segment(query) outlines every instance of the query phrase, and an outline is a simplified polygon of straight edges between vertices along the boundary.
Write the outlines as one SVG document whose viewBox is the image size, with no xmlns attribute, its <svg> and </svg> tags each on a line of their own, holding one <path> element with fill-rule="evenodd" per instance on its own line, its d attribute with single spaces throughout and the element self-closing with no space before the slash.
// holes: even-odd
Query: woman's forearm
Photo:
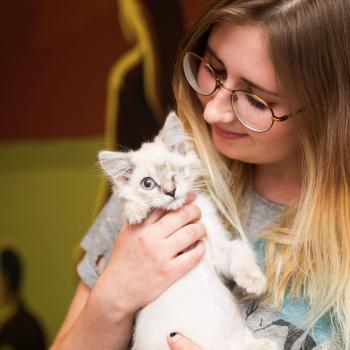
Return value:
<svg viewBox="0 0 350 350">
<path fill-rule="evenodd" d="M 97 283 L 95 287 L 91 292 L 85 306 L 74 324 L 70 330 L 53 344 L 50 350 L 74 350 L 81 349 L 88 350 L 92 349 L 117 350 L 126 350 L 129 343 L 132 332 L 133 321 L 134 315 L 126 312 L 120 307 L 113 302 L 107 301 L 111 298 L 106 297 L 105 285 Z"/>
</svg>

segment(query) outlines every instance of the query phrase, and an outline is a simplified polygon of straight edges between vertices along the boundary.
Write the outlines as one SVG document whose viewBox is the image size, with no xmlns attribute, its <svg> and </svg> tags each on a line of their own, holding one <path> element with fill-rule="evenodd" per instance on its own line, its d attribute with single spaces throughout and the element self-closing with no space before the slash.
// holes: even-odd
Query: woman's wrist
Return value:
<svg viewBox="0 0 350 350">
<path fill-rule="evenodd" d="M 115 283 L 116 276 L 107 267 L 97 281 L 94 287 L 91 292 L 90 297 L 88 301 L 93 305 L 95 305 L 100 309 L 96 311 L 103 313 L 104 315 L 109 314 L 114 318 L 115 317 L 117 321 L 123 319 L 133 318 L 137 310 L 133 310 L 128 304 L 126 300 L 122 296 L 120 290 L 121 286 Z"/>
<path fill-rule="evenodd" d="M 101 295 L 99 288 L 94 288 L 91 292 L 83 309 L 73 327 L 60 339 L 54 343 L 50 350 L 63 350 L 83 349 L 90 350 L 98 348 L 109 350 L 126 350 L 132 336 L 133 319 L 134 315 L 124 312 L 112 304 Z"/>
<path fill-rule="evenodd" d="M 135 313 L 130 312 L 121 306 L 117 299 L 113 300 L 113 288 L 110 288 L 109 283 L 105 283 L 102 274 L 100 278 L 96 283 L 89 296 L 82 314 L 84 321 L 83 329 L 90 329 L 91 333 L 87 336 L 89 338 L 89 344 L 104 344 L 100 348 L 108 349 L 123 350 L 127 349 L 132 335 L 132 330 Z"/>
</svg>

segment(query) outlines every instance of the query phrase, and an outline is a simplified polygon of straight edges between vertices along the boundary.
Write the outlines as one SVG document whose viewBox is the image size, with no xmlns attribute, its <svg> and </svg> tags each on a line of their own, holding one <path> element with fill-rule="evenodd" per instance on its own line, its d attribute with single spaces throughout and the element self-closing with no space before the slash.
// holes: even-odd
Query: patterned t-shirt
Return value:
<svg viewBox="0 0 350 350">
<path fill-rule="evenodd" d="M 330 335 L 330 321 L 326 318 L 319 321 L 309 334 L 305 334 L 302 325 L 308 314 L 308 305 L 306 301 L 286 298 L 280 311 L 268 306 L 263 308 L 257 301 L 250 302 L 245 309 L 247 325 L 256 337 L 266 337 L 275 341 L 281 350 L 320 349 L 325 346 Z M 112 195 L 92 226 L 83 239 L 80 244 L 86 253 L 76 269 L 82 281 L 92 289 L 110 258 L 116 235 L 121 227 L 122 207 L 116 196 Z M 258 264 L 262 266 L 264 262 L 263 253 L 263 240 L 256 237 L 264 227 L 271 225 L 277 222 L 285 206 L 274 203 L 253 192 L 251 208 L 245 229 L 247 235 L 255 250 Z M 96 264 L 103 255 L 105 259 L 103 265 Z"/>
<path fill-rule="evenodd" d="M 248 305 L 246 309 L 246 316 L 248 327 L 253 331 L 256 336 L 266 337 L 275 340 L 278 344 L 280 349 L 287 350 L 308 349 L 320 349 L 328 346 L 327 340 L 330 338 L 331 328 L 330 319 L 325 317 L 317 323 L 307 335 L 302 329 L 309 312 L 309 306 L 306 300 L 294 300 L 286 296 L 281 309 L 277 310 L 269 306 L 263 307 L 256 301 Z M 257 262 L 262 268 L 264 264 L 264 240 L 258 237 L 264 227 L 272 225 L 277 223 L 281 214 L 286 207 L 266 199 L 255 192 L 252 192 L 251 208 L 245 231 L 255 251 Z"/>
</svg>

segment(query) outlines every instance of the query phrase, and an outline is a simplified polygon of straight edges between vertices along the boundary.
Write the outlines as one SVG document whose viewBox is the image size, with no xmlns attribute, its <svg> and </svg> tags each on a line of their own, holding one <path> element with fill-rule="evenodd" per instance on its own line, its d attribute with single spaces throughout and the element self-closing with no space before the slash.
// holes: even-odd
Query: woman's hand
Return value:
<svg viewBox="0 0 350 350">
<path fill-rule="evenodd" d="M 205 228 L 199 221 L 201 213 L 198 206 L 191 204 L 196 196 L 192 195 L 183 207 L 175 211 L 167 212 L 156 210 L 141 224 L 131 226 L 125 225 L 118 234 L 110 261 L 97 282 L 95 287 L 105 300 L 109 300 L 112 306 L 116 306 L 126 313 L 133 314 L 140 308 L 154 300 L 174 282 L 196 266 L 203 256 L 205 251 L 204 242 L 200 240 L 207 234 Z"/>
<path fill-rule="evenodd" d="M 184 336 L 178 333 L 171 333 L 167 338 L 169 346 L 171 350 L 202 350 L 202 348 Z"/>
</svg>

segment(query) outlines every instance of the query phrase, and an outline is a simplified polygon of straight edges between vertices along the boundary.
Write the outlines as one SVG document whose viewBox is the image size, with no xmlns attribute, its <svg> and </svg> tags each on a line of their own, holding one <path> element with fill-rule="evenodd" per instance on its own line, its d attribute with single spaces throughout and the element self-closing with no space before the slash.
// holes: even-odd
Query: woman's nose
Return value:
<svg viewBox="0 0 350 350">
<path fill-rule="evenodd" d="M 232 109 L 231 102 L 231 94 L 223 88 L 221 88 L 212 95 L 207 97 L 205 103 L 203 116 L 207 123 L 211 124 L 220 123 L 229 123 L 235 120 L 236 118 Z"/>
</svg>

